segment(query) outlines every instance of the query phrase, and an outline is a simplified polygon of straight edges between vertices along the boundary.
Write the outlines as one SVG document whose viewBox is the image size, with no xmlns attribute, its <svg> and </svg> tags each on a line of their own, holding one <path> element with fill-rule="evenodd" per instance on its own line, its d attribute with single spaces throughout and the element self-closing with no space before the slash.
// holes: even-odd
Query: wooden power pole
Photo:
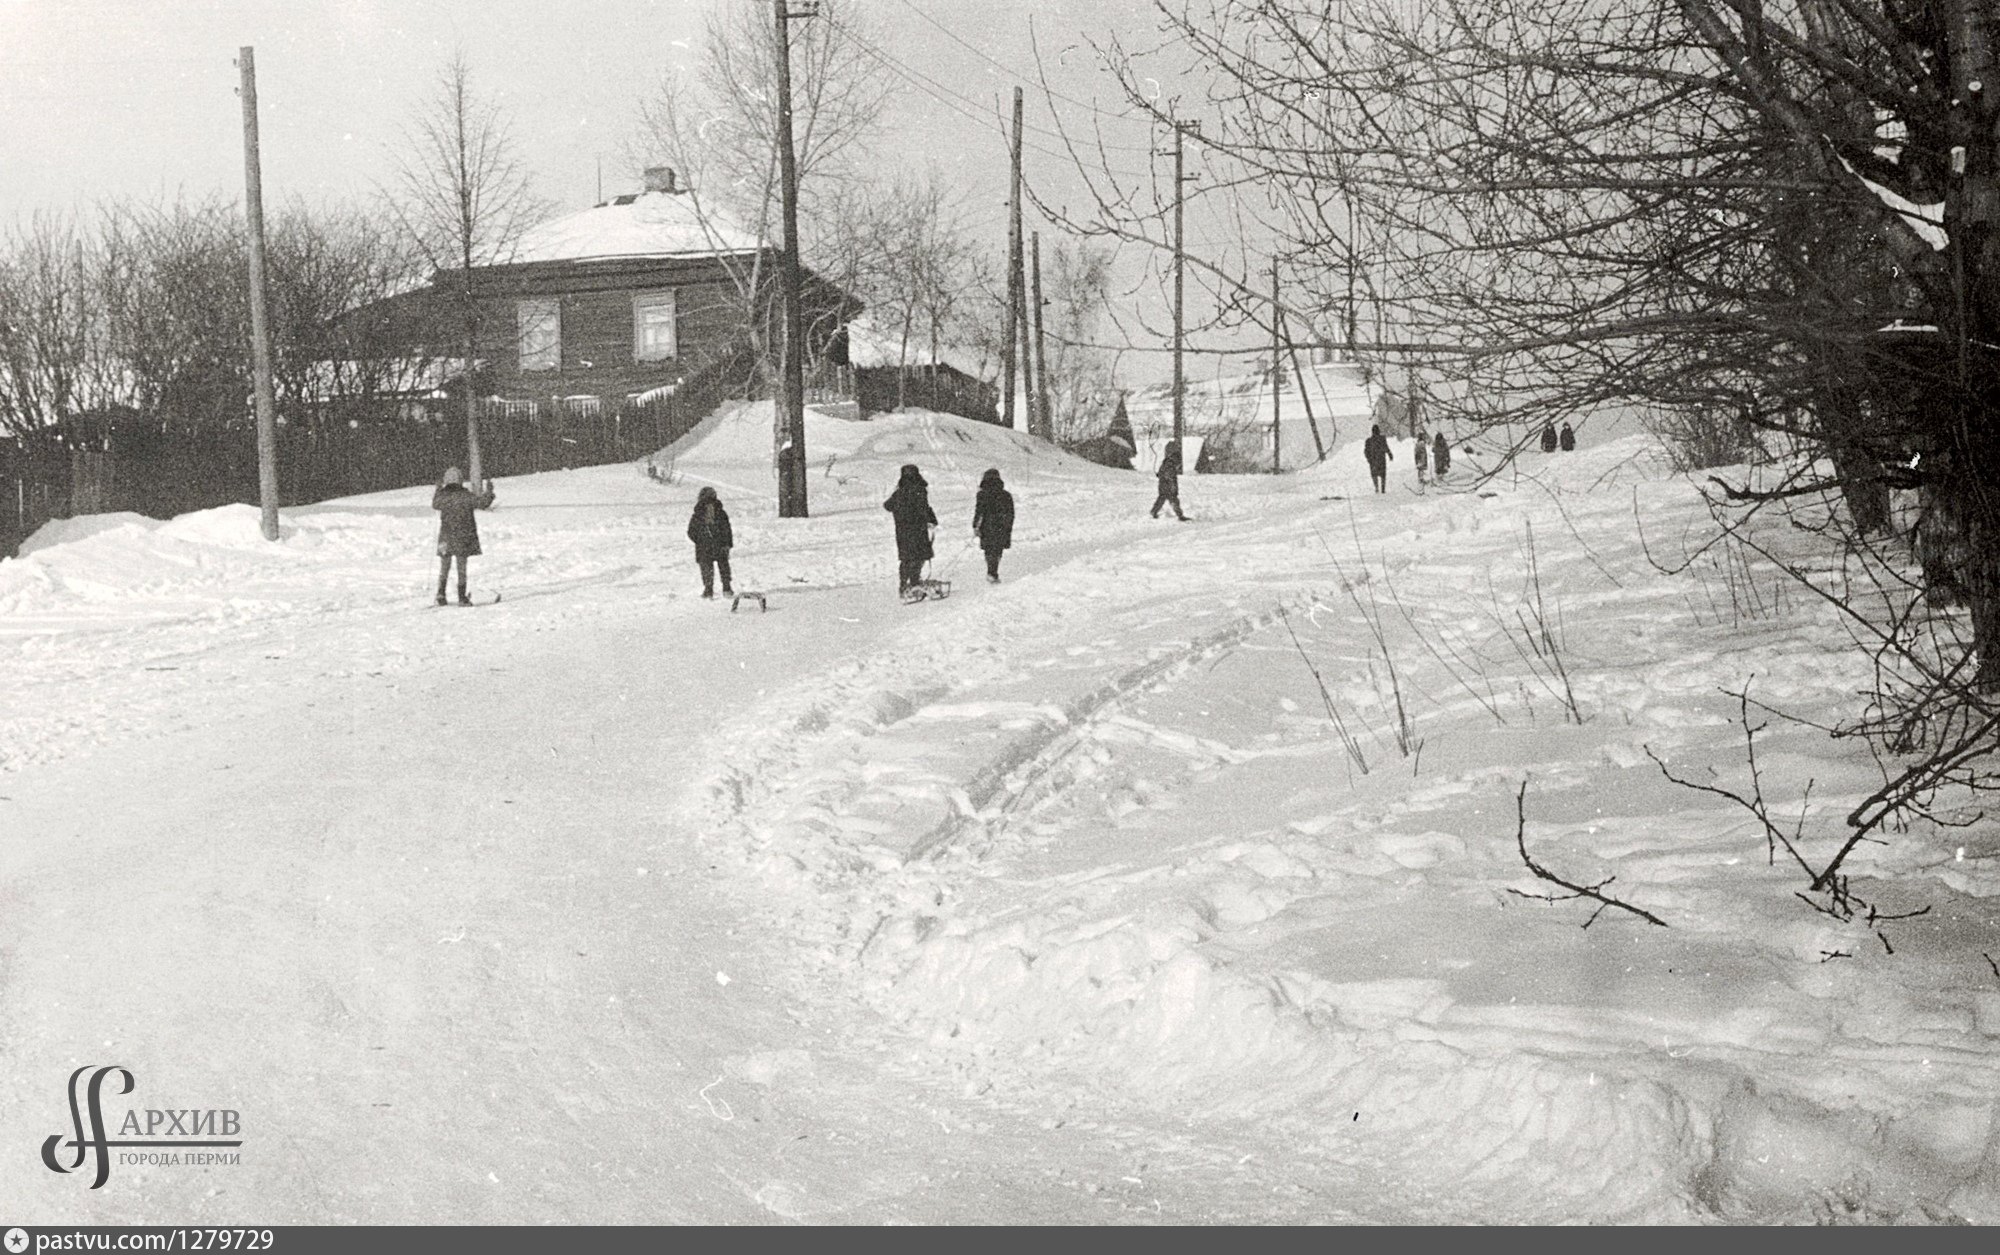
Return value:
<svg viewBox="0 0 2000 1255">
<path fill-rule="evenodd" d="M 260 156 L 253 47 L 243 46 L 238 50 L 245 151 L 246 209 L 253 376 L 262 536 L 273 541 L 280 539 L 279 490 L 276 460 L 276 421 L 269 339 Z"/>
<path fill-rule="evenodd" d="M 1199 135 L 1199 125 L 1174 119 L 1173 309 L 1174 328 L 1172 352 L 1172 395 L 1173 440 L 1178 444 L 1184 437 L 1184 405 L 1185 383 L 1183 358 L 1185 334 L 1184 309 L 1184 246 L 1183 242 L 1184 174 L 1184 136 L 1191 131 Z"/>
<path fill-rule="evenodd" d="M 1033 434 L 1050 441 L 1054 440 L 1053 424 L 1050 405 L 1043 321 L 1043 304 L 1040 263 L 1039 231 L 1031 234 L 1033 350 L 1032 421 Z"/>
<path fill-rule="evenodd" d="M 1282 348 L 1279 321 L 1279 261 L 1274 257 L 1271 268 L 1271 290 L 1272 350 L 1271 366 L 1272 404 L 1272 474 L 1279 474 L 1281 470 L 1281 419 L 1280 386 L 1282 379 Z"/>
<path fill-rule="evenodd" d="M 794 146 L 788 22 L 792 17 L 788 0 L 775 0 L 779 107 L 777 140 L 780 158 L 782 218 L 782 255 L 781 288 L 783 349 L 776 420 L 782 434 L 775 434 L 780 518 L 800 518 L 808 516 L 804 411 L 803 338 L 797 211 L 797 170 Z"/>
<path fill-rule="evenodd" d="M 1025 302 L 1022 290 L 1021 241 L 1022 218 L 1021 207 L 1023 91 L 1017 86 L 1013 91 L 1010 154 L 1009 232 L 1008 239 L 1007 302 L 1003 322 L 1003 424 L 1011 429 L 1016 423 L 1015 386 L 1018 344 L 1024 335 L 1018 318 Z"/>
</svg>

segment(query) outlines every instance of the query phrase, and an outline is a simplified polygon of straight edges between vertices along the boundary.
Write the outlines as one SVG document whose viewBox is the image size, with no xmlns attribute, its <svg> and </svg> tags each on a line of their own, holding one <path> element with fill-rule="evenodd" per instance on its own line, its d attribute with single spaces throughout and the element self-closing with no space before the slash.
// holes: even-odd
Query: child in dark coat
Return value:
<svg viewBox="0 0 2000 1255">
<path fill-rule="evenodd" d="M 688 538 L 694 543 L 696 560 L 700 571 L 703 599 L 712 599 L 714 595 L 714 577 L 719 570 L 723 595 L 733 595 L 729 555 L 734 542 L 729 517 L 714 486 L 704 486 L 699 492 L 687 529 Z"/>
<path fill-rule="evenodd" d="M 489 479 L 482 492 L 476 493 L 464 486 L 464 473 L 458 466 L 446 469 L 431 506 L 440 513 L 440 529 L 436 552 L 441 557 L 435 603 L 445 606 L 448 574 L 455 559 L 457 568 L 457 599 L 460 605 L 470 605 L 467 581 L 468 558 L 482 553 L 474 511 L 492 506 L 495 494 Z"/>
<path fill-rule="evenodd" d="M 1156 473 L 1158 488 L 1156 499 L 1151 509 L 1151 517 L 1157 518 L 1164 506 L 1171 505 L 1177 518 L 1187 522 L 1178 497 L 1178 480 L 1183 471 L 1183 455 L 1180 440 L 1169 440 Z"/>
<path fill-rule="evenodd" d="M 936 526 L 938 520 L 928 501 L 927 485 L 916 464 L 904 464 L 901 469 L 897 485 L 883 505 L 894 517 L 899 566 L 899 592 L 905 592 L 921 578 L 923 566 L 933 556 L 930 529 Z"/>
<path fill-rule="evenodd" d="M 1441 481 L 1449 471 L 1452 457 L 1451 450 L 1444 433 L 1440 431 L 1434 438 L 1432 450 L 1432 457 L 1436 478 Z"/>
<path fill-rule="evenodd" d="M 999 583 L 999 566 L 1002 554 L 1011 545 L 1011 534 L 1014 517 L 1014 503 L 997 468 L 990 468 L 983 475 L 976 498 L 973 525 L 986 559 L 989 582 Z"/>
<path fill-rule="evenodd" d="M 1363 450 L 1375 492 L 1386 493 L 1387 464 L 1393 455 L 1387 440 L 1382 434 L 1379 425 L 1375 425 L 1364 442 Z"/>
</svg>

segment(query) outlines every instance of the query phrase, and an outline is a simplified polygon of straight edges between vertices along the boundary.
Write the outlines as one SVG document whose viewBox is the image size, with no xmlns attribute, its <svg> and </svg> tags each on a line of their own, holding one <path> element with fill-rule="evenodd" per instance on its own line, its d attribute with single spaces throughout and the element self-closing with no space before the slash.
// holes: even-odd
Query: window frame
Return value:
<svg viewBox="0 0 2000 1255">
<path fill-rule="evenodd" d="M 655 363 L 675 360 L 678 356 L 678 289 L 670 287 L 635 293 L 632 297 L 632 319 L 633 359 L 635 363 Z M 648 352 L 645 333 L 648 327 L 646 316 L 648 311 L 665 309 L 666 348 L 664 352 Z"/>
<path fill-rule="evenodd" d="M 516 303 L 517 324 L 516 335 L 517 363 L 522 374 L 560 371 L 562 364 L 562 320 L 561 301 L 559 297 L 520 298 Z M 548 359 L 544 365 L 540 353 L 531 365 L 528 338 L 531 326 L 538 327 L 542 319 L 531 322 L 531 316 L 544 314 L 552 332 L 551 341 L 546 348 Z"/>
</svg>

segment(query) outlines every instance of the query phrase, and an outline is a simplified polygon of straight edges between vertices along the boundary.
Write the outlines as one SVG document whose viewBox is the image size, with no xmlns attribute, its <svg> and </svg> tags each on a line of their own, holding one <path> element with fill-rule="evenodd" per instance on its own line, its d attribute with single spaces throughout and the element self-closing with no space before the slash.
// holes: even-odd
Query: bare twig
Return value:
<svg viewBox="0 0 2000 1255">
<path fill-rule="evenodd" d="M 1351 733 L 1333 700 L 1327 685 L 1291 626 L 1287 612 L 1281 606 L 1279 615 L 1296 649 L 1315 681 L 1323 701 L 1324 707 L 1340 741 L 1354 765 L 1365 775 L 1369 769 L 1361 748 Z"/>
<path fill-rule="evenodd" d="M 1537 895 L 1510 889 L 1515 895 L 1530 898 L 1541 897 L 1550 902 L 1588 897 L 1600 904 L 1582 926 L 1586 930 L 1607 907 L 1615 907 L 1636 915 L 1657 926 L 1667 927 L 1665 921 L 1647 911 L 1601 892 L 1607 886 L 1615 881 L 1615 876 L 1609 876 L 1591 885 L 1582 885 L 1562 878 L 1536 862 L 1528 852 L 1525 842 L 1525 796 L 1528 785 L 1524 779 L 1517 795 L 1517 847 L 1524 865 L 1538 878 L 1569 891 L 1563 895 Z"/>
</svg>

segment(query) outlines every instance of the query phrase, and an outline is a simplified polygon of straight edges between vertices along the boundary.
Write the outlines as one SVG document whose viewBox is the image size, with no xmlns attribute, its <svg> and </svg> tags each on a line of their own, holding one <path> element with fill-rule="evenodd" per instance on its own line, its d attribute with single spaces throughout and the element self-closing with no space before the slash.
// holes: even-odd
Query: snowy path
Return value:
<svg viewBox="0 0 2000 1255">
<path fill-rule="evenodd" d="M 1289 477 L 1191 480 L 1191 526 L 1146 520 L 1150 481 L 1077 463 L 1010 432 L 923 415 L 815 427 L 814 519 L 777 521 L 762 482 L 769 412 L 718 421 L 664 485 L 622 466 L 506 481 L 473 581 L 508 598 L 476 612 L 425 607 L 425 493 L 408 490 L 288 514 L 289 542 L 267 547 L 241 507 L 171 521 L 82 520 L 0 573 L 0 1194 L 60 1219 L 1283 1221 L 1288 1220 L 1992 1220 L 2000 1208 L 2000 995 L 1980 954 L 2000 951 L 2000 828 L 1913 831 L 1851 864 L 1873 899 L 1912 916 L 1886 937 L 1812 913 L 1741 813 L 1663 780 L 1647 751 L 1702 779 L 1744 781 L 1733 688 L 1829 722 L 1865 678 L 1842 630 L 1757 561 L 1715 552 L 1680 576 L 1653 568 L 1633 531 L 1642 518 L 1656 550 L 1704 527 L 1698 499 L 1631 448 L 1587 452 L 1472 491 L 1360 493 L 1355 459 Z M 134 1068 L 141 1104 L 241 1109 L 245 1163 L 225 1169 L 120 1168 L 103 1192 L 43 1170 L 33 1151 L 64 1124 L 62 1079 L 96 1061 Z M 1872 772 L 1864 753 L 1800 723 L 1765 733 L 1766 785 L 1789 804 L 1815 779 L 1805 841 L 1819 850 Z M 931 475 L 950 600 L 903 608 L 891 595 L 883 492 L 907 459 Z M 739 583 L 774 593 L 768 615 L 696 602 L 681 524 L 701 482 L 721 483 L 735 515 Z M 1530 782 L 1528 841 L 1565 870 L 1608 875 L 1671 928 L 1539 901 L 1513 847 L 1513 795 Z M 1021 507 L 1005 584 L 984 585 L 966 527 L 981 466 L 1003 466 Z M 1525 639 L 1545 600 L 1565 672 Z"/>
<path fill-rule="evenodd" d="M 1061 1198 L 1023 1187 L 1031 1162 L 985 1112 L 988 1139 L 971 1155 L 954 1152 L 959 1117 L 912 1087 L 886 1091 L 864 1065 L 843 1057 L 767 983 L 783 939 L 738 929 L 693 836 L 658 817 L 700 748 L 715 710 L 748 710 L 767 686 L 802 676 L 866 642 L 884 616 L 842 612 L 877 588 L 815 595 L 818 631 L 773 656 L 770 639 L 803 599 L 759 617 L 688 605 L 521 631 L 530 603 L 379 618 L 366 646 L 327 627 L 284 635 L 287 665 L 322 669 L 331 655 L 432 646 L 454 657 L 389 677 L 349 673 L 330 684 L 256 686 L 215 725 L 115 746 L 7 780 L 7 830 L 43 838 L 0 846 L 6 1018 L 0 1022 L 0 1143 L 13 1149 L 0 1172 L 11 1220 L 635 1222 L 1060 1216 Z M 105 1191 L 41 1170 L 31 1150 L 65 1123 L 61 1079 L 85 1061 L 128 1065 L 152 1105 L 226 1106 L 244 1113 L 244 1165 L 216 1169 L 118 1168 Z M 278 665 L 269 640 L 176 664 L 224 672 Z"/>
</svg>

